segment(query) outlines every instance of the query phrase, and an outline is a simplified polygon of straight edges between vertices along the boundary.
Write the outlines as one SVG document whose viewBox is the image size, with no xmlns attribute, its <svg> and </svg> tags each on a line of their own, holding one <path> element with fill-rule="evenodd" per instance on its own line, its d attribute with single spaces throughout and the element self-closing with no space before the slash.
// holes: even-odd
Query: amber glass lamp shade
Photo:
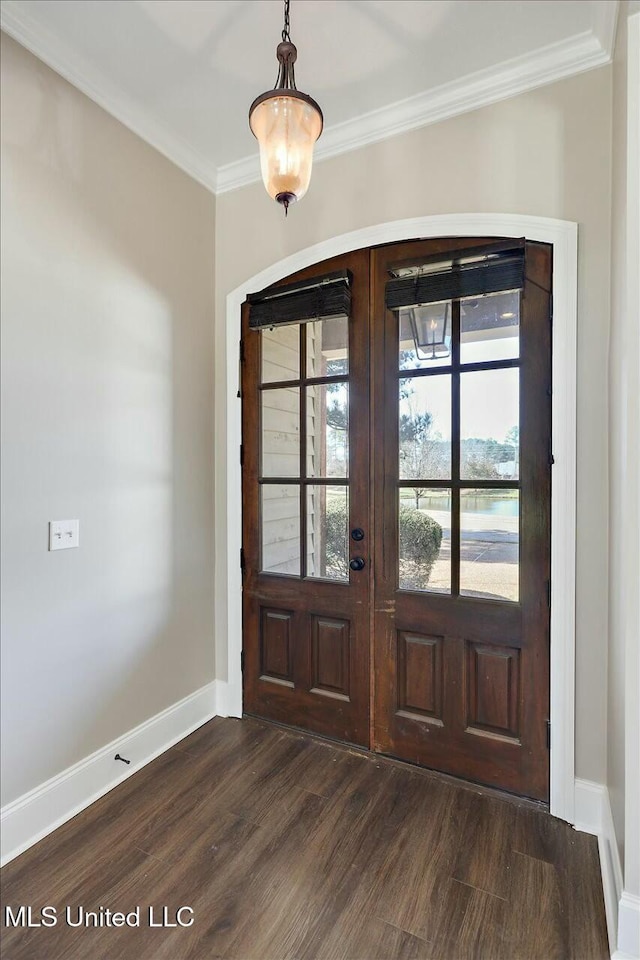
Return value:
<svg viewBox="0 0 640 960">
<path fill-rule="evenodd" d="M 307 191 L 311 176 L 314 146 L 322 130 L 322 117 L 313 104 L 304 99 L 288 95 L 277 95 L 264 100 L 255 107 L 250 118 L 250 126 L 259 143 L 262 176 L 266 190 L 273 199 L 289 203 L 301 199 Z"/>
<path fill-rule="evenodd" d="M 295 86 L 294 69 L 297 53 L 295 45 L 290 40 L 284 41 L 277 47 L 277 56 L 280 66 L 278 81 L 275 88 L 256 98 L 249 111 L 249 126 L 259 143 L 262 178 L 266 189 L 270 196 L 284 206 L 286 212 L 290 204 L 302 198 L 308 189 L 311 175 L 314 146 L 322 131 L 323 125 L 322 111 L 316 102 L 308 95 L 297 90 Z"/>
</svg>

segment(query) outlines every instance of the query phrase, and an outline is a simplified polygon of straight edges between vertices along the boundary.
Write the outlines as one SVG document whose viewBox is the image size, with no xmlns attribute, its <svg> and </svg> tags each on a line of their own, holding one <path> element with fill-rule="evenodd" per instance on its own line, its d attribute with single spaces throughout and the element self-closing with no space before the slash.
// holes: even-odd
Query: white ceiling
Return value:
<svg viewBox="0 0 640 960">
<path fill-rule="evenodd" d="M 298 48 L 297 85 L 321 104 L 326 124 L 315 155 L 320 159 L 480 106 L 610 61 L 618 7 L 615 0 L 291 0 L 291 35 Z M 2 0 L 2 28 L 190 174 L 217 193 L 259 179 L 257 144 L 248 130 L 247 115 L 251 100 L 274 84 L 277 71 L 275 52 L 282 28 L 282 0 Z"/>
</svg>

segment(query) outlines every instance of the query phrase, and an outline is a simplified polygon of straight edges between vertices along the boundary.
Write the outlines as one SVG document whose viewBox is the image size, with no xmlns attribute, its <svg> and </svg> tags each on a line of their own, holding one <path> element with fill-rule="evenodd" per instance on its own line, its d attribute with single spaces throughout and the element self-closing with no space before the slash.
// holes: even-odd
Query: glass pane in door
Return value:
<svg viewBox="0 0 640 960">
<path fill-rule="evenodd" d="M 301 576 L 300 552 L 300 489 L 299 485 L 262 484 L 261 491 L 261 567 L 262 572 Z"/>
<path fill-rule="evenodd" d="M 307 387 L 306 400 L 307 456 L 307 477 L 325 477 L 346 478 L 349 473 L 349 390 L 348 383 L 321 384 Z"/>
<path fill-rule="evenodd" d="M 260 332 L 262 357 L 261 380 L 262 384 L 284 381 L 298 380 L 300 375 L 300 359 L 299 355 L 300 337 L 300 329 L 297 324 L 277 326 L 272 329 L 265 329 Z"/>
<path fill-rule="evenodd" d="M 346 317 L 317 321 L 306 324 L 307 364 L 307 378 L 347 375 L 349 367 L 348 352 L 348 321 Z"/>
<path fill-rule="evenodd" d="M 519 601 L 519 491 L 506 489 L 461 490 L 460 575 L 460 591 L 462 595 L 500 600 Z"/>
<path fill-rule="evenodd" d="M 349 551 L 349 491 L 347 486 L 309 485 L 307 489 L 307 577 L 345 581 L 349 579 L 348 559 Z"/>
<path fill-rule="evenodd" d="M 402 377 L 399 382 L 399 479 L 451 479 L 451 374 L 439 374 L 431 377 Z"/>
<path fill-rule="evenodd" d="M 516 480 L 519 474 L 519 370 L 515 368 L 475 371 L 460 374 L 460 429 L 461 443 L 460 456 L 461 478 L 465 480 Z"/>
<path fill-rule="evenodd" d="M 406 308 L 399 311 L 399 370 L 423 369 L 451 366 L 451 346 L 452 338 L 451 301 Z"/>
<path fill-rule="evenodd" d="M 464 298 L 460 302 L 460 359 L 463 364 L 518 358 L 520 349 L 519 336 L 520 291 L 508 291 L 488 296 Z"/>
<path fill-rule="evenodd" d="M 261 421 L 262 477 L 298 477 L 300 473 L 300 414 L 299 387 L 283 389 L 266 389 L 261 392 Z"/>
<path fill-rule="evenodd" d="M 399 547 L 399 589 L 451 593 L 451 489 L 412 488 L 403 487 L 399 490 L 398 519 Z"/>
</svg>

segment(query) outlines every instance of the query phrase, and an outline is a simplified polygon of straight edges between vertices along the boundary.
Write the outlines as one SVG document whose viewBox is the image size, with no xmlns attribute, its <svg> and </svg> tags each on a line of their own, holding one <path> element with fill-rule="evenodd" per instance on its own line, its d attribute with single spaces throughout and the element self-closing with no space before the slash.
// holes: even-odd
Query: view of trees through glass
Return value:
<svg viewBox="0 0 640 960">
<path fill-rule="evenodd" d="M 458 586 L 460 594 L 518 601 L 519 519 L 519 367 L 519 306 L 517 296 L 512 293 L 480 301 L 479 297 L 461 304 L 462 363 L 493 363 L 491 368 L 466 370 L 463 364 L 458 375 L 459 393 L 459 516 L 459 551 Z M 452 360 L 436 362 L 425 377 L 428 362 L 419 360 L 400 319 L 398 410 L 399 504 L 399 581 L 401 588 L 449 593 L 452 589 L 452 513 L 455 504 L 450 485 L 453 477 Z M 422 536 L 424 559 L 420 559 L 409 535 L 400 528 L 412 529 L 413 541 Z M 490 482 L 513 482 L 513 487 L 493 487 Z M 419 526 L 423 516 L 432 526 Z"/>
<path fill-rule="evenodd" d="M 475 366 L 453 373 L 450 359 L 438 359 L 431 368 L 408 343 L 406 324 L 400 323 L 398 399 L 399 533 L 399 583 L 405 589 L 451 593 L 453 579 L 451 532 L 455 507 L 454 486 L 459 480 L 459 591 L 465 595 L 518 600 L 519 508 L 519 330 L 517 297 L 510 293 L 505 301 L 495 297 L 489 306 L 474 299 L 461 314 L 465 362 Z M 309 323 L 303 337 L 307 376 L 300 382 L 300 329 L 294 326 L 264 332 L 262 356 L 262 483 L 274 477 L 273 486 L 263 486 L 263 570 L 300 576 L 303 564 L 307 576 L 348 580 L 349 392 L 348 332 L 346 319 Z M 453 477 L 452 389 L 459 394 L 459 477 Z M 301 390 L 304 402 L 306 464 L 304 477 L 300 476 Z M 302 509 L 305 515 L 306 549 L 302 550 Z M 301 501 L 301 486 L 306 476 L 308 488 Z M 287 485 L 276 480 L 291 477 Z M 310 483 L 315 477 L 325 484 Z"/>
</svg>

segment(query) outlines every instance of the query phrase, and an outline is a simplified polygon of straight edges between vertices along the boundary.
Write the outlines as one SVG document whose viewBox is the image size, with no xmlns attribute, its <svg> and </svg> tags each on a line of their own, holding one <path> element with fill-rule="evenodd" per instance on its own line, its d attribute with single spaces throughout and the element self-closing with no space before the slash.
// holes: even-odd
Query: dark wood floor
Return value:
<svg viewBox="0 0 640 960">
<path fill-rule="evenodd" d="M 140 928 L 70 928 L 62 919 L 55 928 L 3 929 L 3 959 L 8 960 L 144 960 L 195 958 L 354 960 L 438 960 L 538 958 L 542 960 L 604 960 L 608 955 L 596 841 L 526 803 L 490 796 L 429 773 L 250 720 L 217 719 L 210 722 L 17 859 L 2 871 L 3 923 L 6 905 L 71 907 L 73 920 L 80 905 L 87 910 L 142 911 Z M 150 929 L 146 920 L 151 904 L 159 917 L 164 905 L 171 919 L 182 905 L 193 907 L 195 921 L 189 929 Z"/>
</svg>

